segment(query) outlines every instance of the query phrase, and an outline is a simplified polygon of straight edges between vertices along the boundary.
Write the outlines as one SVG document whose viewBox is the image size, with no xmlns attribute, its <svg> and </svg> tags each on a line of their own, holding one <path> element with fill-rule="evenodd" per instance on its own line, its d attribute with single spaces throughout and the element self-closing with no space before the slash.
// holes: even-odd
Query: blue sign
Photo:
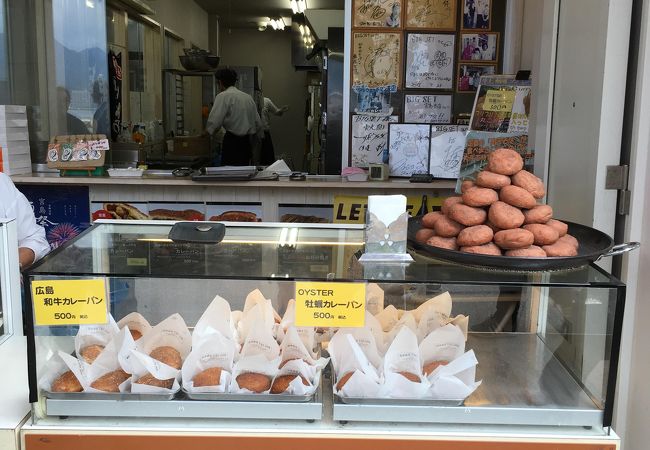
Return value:
<svg viewBox="0 0 650 450">
<path fill-rule="evenodd" d="M 52 249 L 57 248 L 67 241 L 75 237 L 91 225 L 90 220 L 89 188 L 85 186 L 53 186 L 31 185 L 17 185 L 18 189 L 24 194 L 32 206 L 37 223 L 45 228 L 47 239 Z"/>
</svg>

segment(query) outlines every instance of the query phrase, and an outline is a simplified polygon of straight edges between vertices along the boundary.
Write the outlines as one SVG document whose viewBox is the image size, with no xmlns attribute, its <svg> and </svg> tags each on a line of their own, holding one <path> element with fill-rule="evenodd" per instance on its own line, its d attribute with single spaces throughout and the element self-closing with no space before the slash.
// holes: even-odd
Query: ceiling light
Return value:
<svg viewBox="0 0 650 450">
<path fill-rule="evenodd" d="M 299 26 L 299 30 L 301 34 L 301 36 L 304 36 L 305 32 L 305 28 L 301 23 Z"/>
<path fill-rule="evenodd" d="M 87 0 L 85 1 L 86 7 L 90 8 L 94 8 L 95 6 L 94 1 L 92 0 Z"/>
<path fill-rule="evenodd" d="M 294 15 L 299 13 L 299 9 L 298 4 L 296 0 L 290 0 L 290 6 Z"/>
<path fill-rule="evenodd" d="M 297 8 L 299 13 L 304 13 L 304 12 L 307 8 L 306 0 L 297 0 Z"/>
</svg>

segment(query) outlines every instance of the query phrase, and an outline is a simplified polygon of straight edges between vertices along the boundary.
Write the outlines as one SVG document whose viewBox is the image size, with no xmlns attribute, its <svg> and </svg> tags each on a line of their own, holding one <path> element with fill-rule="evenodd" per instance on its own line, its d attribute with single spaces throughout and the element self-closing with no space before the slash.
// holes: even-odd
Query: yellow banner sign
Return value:
<svg viewBox="0 0 650 450">
<path fill-rule="evenodd" d="M 100 278 L 96 279 L 74 280 L 34 280 L 31 285 L 35 324 L 37 326 L 68 325 L 102 324 L 107 323 L 109 306 L 105 279 Z"/>
<path fill-rule="evenodd" d="M 365 323 L 366 283 L 307 282 L 296 282 L 296 317 L 295 322 L 296 326 L 317 327 L 363 327 Z"/>
<path fill-rule="evenodd" d="M 492 89 L 487 91 L 483 106 L 483 110 L 487 111 L 502 112 L 510 113 L 512 110 L 515 98 L 515 91 L 509 90 L 500 90 Z"/>
<path fill-rule="evenodd" d="M 338 195 L 334 197 L 333 208 L 333 223 L 348 223 L 365 224 L 365 215 L 367 207 L 367 196 L 358 196 Z M 409 196 L 407 199 L 407 211 L 413 216 L 417 215 L 422 206 L 422 196 Z M 427 212 L 438 209 L 442 205 L 443 197 L 427 197 Z"/>
</svg>

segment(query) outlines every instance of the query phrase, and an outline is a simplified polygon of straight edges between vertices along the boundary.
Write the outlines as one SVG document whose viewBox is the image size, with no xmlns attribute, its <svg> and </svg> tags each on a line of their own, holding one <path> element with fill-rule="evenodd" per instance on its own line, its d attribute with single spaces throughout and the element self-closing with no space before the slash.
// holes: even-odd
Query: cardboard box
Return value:
<svg viewBox="0 0 650 450">
<path fill-rule="evenodd" d="M 12 117 L 11 116 L 18 116 L 16 115 L 9 115 L 11 117 L 0 118 L 0 130 L 16 128 L 20 128 L 28 130 L 28 122 L 26 118 Z"/>
<path fill-rule="evenodd" d="M 3 142 L 12 141 L 29 141 L 29 134 L 27 128 L 7 128 L 0 131 L 0 146 Z"/>
<path fill-rule="evenodd" d="M 26 112 L 26 106 L 24 105 L 0 105 L 0 113 L 20 113 L 25 114 Z"/>
<path fill-rule="evenodd" d="M 0 140 L 0 148 L 2 148 L 3 155 L 10 154 L 30 154 L 30 146 L 28 141 L 19 141 L 1 142 Z"/>
</svg>

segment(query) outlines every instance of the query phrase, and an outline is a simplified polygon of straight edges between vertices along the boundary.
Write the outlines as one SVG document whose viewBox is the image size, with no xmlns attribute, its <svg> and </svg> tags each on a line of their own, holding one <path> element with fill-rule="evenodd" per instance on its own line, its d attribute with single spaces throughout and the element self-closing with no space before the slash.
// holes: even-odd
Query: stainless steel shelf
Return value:
<svg viewBox="0 0 650 450">
<path fill-rule="evenodd" d="M 469 335 L 467 348 L 474 349 L 479 360 L 477 379 L 483 379 L 482 385 L 465 401 L 464 405 L 455 407 L 410 405 L 406 403 L 389 405 L 345 404 L 335 399 L 333 406 L 333 420 L 338 421 L 411 422 L 498 425 L 583 426 L 602 427 L 603 413 L 535 334 L 478 333 Z"/>
<path fill-rule="evenodd" d="M 177 400 L 164 401 L 132 400 L 45 399 L 47 414 L 54 416 L 87 417 L 119 417 L 142 418 L 175 418 L 179 419 L 194 418 L 223 419 L 269 419 L 292 420 L 321 420 L 323 413 L 322 384 L 310 402 L 265 402 Z"/>
</svg>

